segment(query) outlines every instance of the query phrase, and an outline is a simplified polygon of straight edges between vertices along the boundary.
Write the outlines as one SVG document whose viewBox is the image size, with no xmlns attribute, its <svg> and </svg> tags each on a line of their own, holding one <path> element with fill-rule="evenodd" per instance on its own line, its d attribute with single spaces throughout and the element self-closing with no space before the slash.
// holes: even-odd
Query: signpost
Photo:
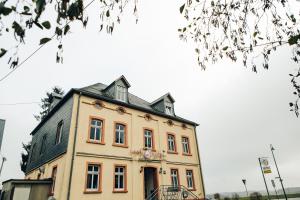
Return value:
<svg viewBox="0 0 300 200">
<path fill-rule="evenodd" d="M 1 151 L 2 141 L 3 137 L 5 124 L 5 120 L 1 119 L 0 120 L 0 153 Z"/>
<path fill-rule="evenodd" d="M 261 170 L 265 185 L 268 197 L 269 200 L 270 200 L 270 196 L 268 188 L 265 177 L 265 174 L 271 173 L 271 169 L 269 165 L 269 163 L 267 159 L 268 158 L 258 158 Z"/>
<path fill-rule="evenodd" d="M 271 182 L 273 187 L 274 188 L 277 199 L 279 200 L 278 194 L 276 188 L 275 182 L 272 178 Z"/>
<path fill-rule="evenodd" d="M 243 184 L 244 184 L 247 196 L 248 198 L 249 194 L 248 196 L 248 191 L 246 185 L 246 179 L 242 179 Z"/>
</svg>

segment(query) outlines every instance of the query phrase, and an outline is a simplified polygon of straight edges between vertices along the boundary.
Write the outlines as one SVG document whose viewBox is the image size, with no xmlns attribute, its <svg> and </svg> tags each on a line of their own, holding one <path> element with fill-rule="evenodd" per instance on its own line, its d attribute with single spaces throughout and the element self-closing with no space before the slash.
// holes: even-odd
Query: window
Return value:
<svg viewBox="0 0 300 200">
<path fill-rule="evenodd" d="M 92 141 L 103 142 L 103 120 L 98 119 L 94 118 L 92 118 L 90 122 L 90 129 L 89 140 Z"/>
<path fill-rule="evenodd" d="M 183 154 L 188 154 L 189 156 L 190 152 L 189 138 L 185 137 L 182 137 L 182 142 L 183 150 Z"/>
<path fill-rule="evenodd" d="M 173 111 L 172 104 L 168 103 L 165 103 L 165 110 L 166 114 L 171 115 L 173 115 Z"/>
<path fill-rule="evenodd" d="M 55 188 L 56 179 L 57 171 L 57 166 L 54 166 L 52 170 L 52 176 L 51 174 L 52 181 L 51 194 L 54 194 Z"/>
<path fill-rule="evenodd" d="M 88 164 L 87 169 L 86 186 L 86 192 L 99 192 L 101 191 L 100 184 L 101 166 L 100 164 Z"/>
<path fill-rule="evenodd" d="M 115 123 L 115 135 L 114 144 L 118 146 L 126 146 L 127 143 L 126 138 L 126 125 L 124 124 L 119 123 Z"/>
<path fill-rule="evenodd" d="M 171 184 L 174 188 L 175 187 L 179 186 L 179 180 L 178 173 L 178 169 L 171 169 Z"/>
<path fill-rule="evenodd" d="M 125 87 L 118 85 L 117 84 L 116 91 L 116 99 L 121 101 L 126 102 L 127 100 L 127 92 Z"/>
<path fill-rule="evenodd" d="M 152 131 L 148 129 L 144 129 L 144 148 L 149 149 L 154 149 L 153 138 L 153 133 Z"/>
<path fill-rule="evenodd" d="M 173 134 L 169 134 L 171 133 L 167 134 L 168 149 L 168 152 L 174 152 L 172 153 L 176 152 L 176 146 L 175 135 Z"/>
<path fill-rule="evenodd" d="M 194 182 L 193 171 L 191 170 L 186 170 L 187 185 L 187 188 L 190 189 L 194 189 Z"/>
<path fill-rule="evenodd" d="M 126 191 L 126 166 L 115 166 L 114 177 L 114 192 L 122 192 Z"/>
<path fill-rule="evenodd" d="M 36 148 L 36 144 L 33 144 L 33 145 L 30 157 L 30 162 L 34 161 L 34 158 L 35 154 L 34 156 Z"/>
<path fill-rule="evenodd" d="M 46 146 L 46 140 L 47 138 L 45 134 L 42 139 L 40 150 L 40 155 L 41 155 L 45 152 Z"/>
<path fill-rule="evenodd" d="M 60 121 L 57 126 L 56 136 L 55 143 L 55 144 L 59 144 L 61 142 L 63 127 L 63 121 Z"/>
</svg>

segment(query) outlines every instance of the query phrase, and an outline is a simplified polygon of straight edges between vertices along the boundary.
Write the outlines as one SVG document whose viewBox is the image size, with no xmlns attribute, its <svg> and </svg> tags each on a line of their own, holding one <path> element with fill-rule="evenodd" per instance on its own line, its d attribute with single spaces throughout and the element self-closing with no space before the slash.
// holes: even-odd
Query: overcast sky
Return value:
<svg viewBox="0 0 300 200">
<path fill-rule="evenodd" d="M 288 74 L 294 72 L 297 68 L 289 59 L 290 49 L 282 49 L 272 56 L 269 71 L 260 69 L 258 74 L 253 73 L 250 68 L 244 68 L 240 62 L 234 63 L 223 60 L 203 71 L 198 67 L 192 43 L 186 43 L 179 40 L 177 30 L 183 20 L 179 13 L 179 8 L 183 1 L 165 0 L 139 1 L 139 22 L 136 26 L 131 9 L 129 14 L 124 16 L 120 25 L 116 27 L 112 36 L 98 32 L 99 27 L 97 11 L 99 7 L 96 1 L 88 9 L 90 19 L 87 30 L 80 29 L 80 24 L 73 24 L 73 32 L 65 39 L 64 50 L 64 64 L 55 64 L 56 41 L 51 41 L 40 51 L 7 79 L 0 83 L 0 104 L 39 101 L 52 86 L 56 85 L 61 86 L 66 92 L 71 88 L 81 87 L 100 82 L 108 84 L 123 74 L 131 84 L 130 92 L 151 102 L 169 91 L 175 99 L 175 110 L 176 114 L 199 123 L 198 134 L 205 186 L 208 193 L 231 191 L 243 191 L 242 178 L 247 179 L 248 190 L 263 190 L 264 186 L 258 163 L 258 156 L 272 157 L 268 146 L 271 142 L 276 148 L 275 152 L 282 176 L 286 187 L 300 186 L 300 118 L 296 118 L 294 113 L 290 112 L 288 103 L 294 99 Z M 22 142 L 28 142 L 31 138 L 29 134 L 38 123 L 32 115 L 39 112 L 39 107 L 36 103 L 31 105 L 6 106 L 0 105 L 0 118 L 6 119 L 6 124 L 1 154 L 7 158 L 0 180 L 23 177 L 19 165 Z M 38 47 L 38 41 L 42 36 L 33 32 L 27 34 L 26 47 L 19 53 L 24 57 Z M 6 60 L 0 59 L 0 73 L 1 77 L 9 71 Z M 270 186 L 270 179 L 276 176 L 274 165 L 271 161 L 273 174 L 267 176 L 267 180 Z M 0 44 L 8 45 L 11 41 L 0 39 Z"/>
</svg>

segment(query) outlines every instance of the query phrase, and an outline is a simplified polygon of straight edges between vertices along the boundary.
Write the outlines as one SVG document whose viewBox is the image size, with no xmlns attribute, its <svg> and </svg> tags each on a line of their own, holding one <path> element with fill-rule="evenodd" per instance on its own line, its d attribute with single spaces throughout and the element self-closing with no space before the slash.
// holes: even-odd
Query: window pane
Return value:
<svg viewBox="0 0 300 200">
<path fill-rule="evenodd" d="M 124 188 L 124 176 L 122 174 L 120 177 L 120 186 L 119 184 L 120 188 L 119 186 L 120 190 L 122 188 Z"/>
<path fill-rule="evenodd" d="M 98 187 L 98 174 L 96 175 L 94 175 L 93 184 L 93 189 L 97 189 Z"/>
<path fill-rule="evenodd" d="M 100 140 L 100 128 L 97 128 L 96 131 L 96 140 Z"/>
<path fill-rule="evenodd" d="M 118 188 L 118 184 L 119 180 L 118 175 L 115 175 L 115 188 Z"/>
<path fill-rule="evenodd" d="M 87 179 L 87 188 L 90 189 L 92 188 L 92 175 L 90 174 L 88 174 Z"/>
<path fill-rule="evenodd" d="M 91 127 L 90 134 L 90 139 L 94 139 L 95 137 L 95 128 Z"/>
</svg>

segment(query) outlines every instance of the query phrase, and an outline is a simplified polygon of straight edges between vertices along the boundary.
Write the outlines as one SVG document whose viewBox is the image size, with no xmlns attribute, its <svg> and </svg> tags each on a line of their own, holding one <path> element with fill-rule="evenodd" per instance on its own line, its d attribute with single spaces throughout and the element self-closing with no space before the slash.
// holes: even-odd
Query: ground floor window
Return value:
<svg viewBox="0 0 300 200">
<path fill-rule="evenodd" d="M 178 169 L 171 169 L 171 183 L 173 187 L 175 187 L 179 186 L 179 180 Z"/>
<path fill-rule="evenodd" d="M 194 189 L 194 182 L 193 171 L 191 170 L 186 170 L 187 185 L 188 188 L 190 189 Z"/>
<path fill-rule="evenodd" d="M 86 192 L 100 192 L 101 190 L 100 184 L 101 172 L 101 164 L 99 164 L 89 163 L 87 166 L 86 184 Z"/>
<path fill-rule="evenodd" d="M 114 191 L 117 192 L 122 192 L 126 191 L 126 166 L 120 165 L 116 165 L 114 171 Z"/>
</svg>

